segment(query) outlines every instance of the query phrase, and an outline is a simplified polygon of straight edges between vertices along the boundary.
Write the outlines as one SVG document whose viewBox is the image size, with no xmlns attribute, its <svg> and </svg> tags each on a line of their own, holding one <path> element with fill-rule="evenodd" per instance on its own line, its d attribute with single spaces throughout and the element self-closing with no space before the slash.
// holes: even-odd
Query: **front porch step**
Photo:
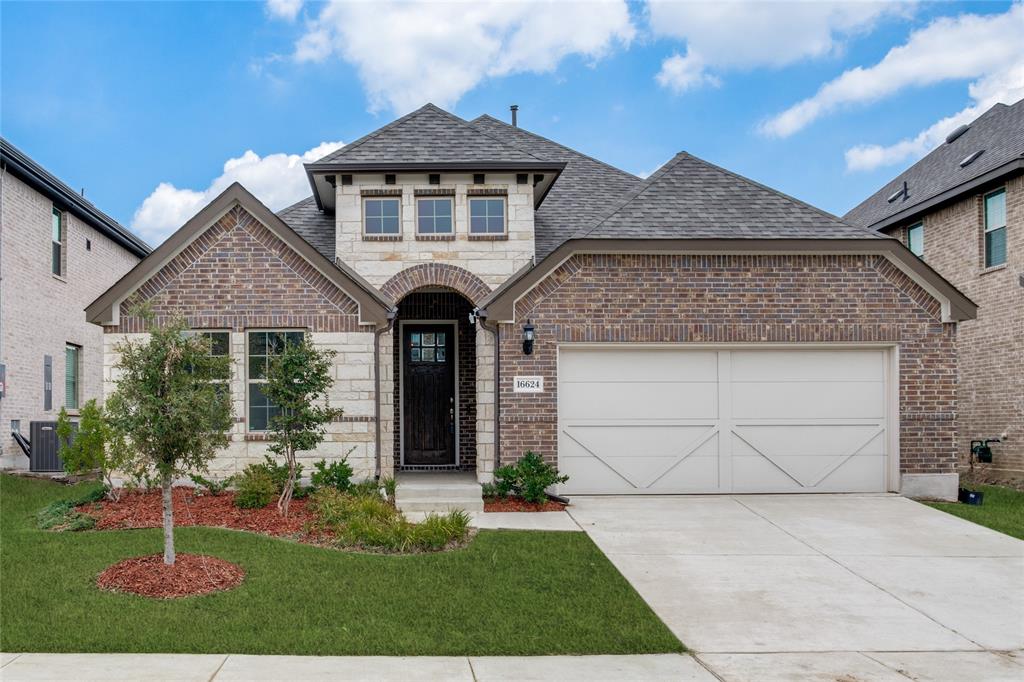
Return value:
<svg viewBox="0 0 1024 682">
<path fill-rule="evenodd" d="M 397 486 L 395 500 L 397 508 L 404 512 L 430 512 L 445 513 L 458 508 L 468 512 L 483 512 L 482 488 L 472 472 L 400 472 L 396 477 Z"/>
</svg>

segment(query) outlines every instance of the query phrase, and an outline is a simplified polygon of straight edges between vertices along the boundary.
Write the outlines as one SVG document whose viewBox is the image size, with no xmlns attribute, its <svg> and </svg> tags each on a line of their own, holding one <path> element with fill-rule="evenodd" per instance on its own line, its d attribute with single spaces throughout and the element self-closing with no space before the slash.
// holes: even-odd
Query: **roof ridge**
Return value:
<svg viewBox="0 0 1024 682">
<path fill-rule="evenodd" d="M 331 157 L 336 155 L 343 150 L 348 151 L 356 148 L 376 137 L 383 132 L 398 126 L 417 114 L 425 110 L 429 107 L 435 107 L 430 102 L 358 138 L 352 142 L 341 147 L 327 154 L 314 162 L 312 163 L 320 163 Z"/>
<path fill-rule="evenodd" d="M 469 121 L 429 103 L 427 106 L 432 107 L 442 114 L 450 118 L 477 134 L 482 135 L 504 146 L 526 154 L 534 159 L 538 161 L 548 161 L 547 159 L 543 159 L 528 151 L 512 145 L 485 131 L 481 130 Z"/>
<path fill-rule="evenodd" d="M 482 114 L 470 123 L 486 118 L 500 124 L 554 145 L 592 161 L 616 172 L 641 181 L 644 179 L 604 161 L 534 132 L 527 129 L 511 125 L 488 114 Z"/>
</svg>

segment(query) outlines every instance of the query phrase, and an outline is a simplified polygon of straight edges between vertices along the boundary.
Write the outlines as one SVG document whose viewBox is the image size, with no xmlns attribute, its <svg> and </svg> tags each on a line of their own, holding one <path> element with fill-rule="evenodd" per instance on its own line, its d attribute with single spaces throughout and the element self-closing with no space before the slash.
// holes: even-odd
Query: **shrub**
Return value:
<svg viewBox="0 0 1024 682">
<path fill-rule="evenodd" d="M 264 455 L 264 463 L 252 466 L 262 467 L 268 474 L 274 483 L 278 496 L 283 491 L 288 481 L 289 475 L 289 466 L 285 463 L 279 463 L 274 459 L 268 455 Z M 303 465 L 296 463 L 295 467 L 296 480 L 300 479 Z"/>
<path fill-rule="evenodd" d="M 72 531 L 87 530 L 93 528 L 96 523 L 95 517 L 78 511 L 72 501 L 62 500 L 51 503 L 37 514 L 37 523 L 39 528 L 44 530 L 65 531 Z"/>
<path fill-rule="evenodd" d="M 194 474 L 189 477 L 197 488 L 201 489 L 202 494 L 207 494 L 213 496 L 217 496 L 224 492 L 233 483 L 233 477 L 227 477 L 219 481 L 208 479 L 198 474 Z"/>
<path fill-rule="evenodd" d="M 316 527 L 333 532 L 338 546 L 381 550 L 389 552 L 438 551 L 452 543 L 464 540 L 468 532 L 469 515 L 462 511 L 456 511 L 443 515 L 431 515 L 421 524 L 412 524 L 374 488 L 360 484 L 363 488 L 357 493 L 343 493 L 330 487 L 315 492 L 310 507 L 316 518 Z"/>
<path fill-rule="evenodd" d="M 264 465 L 256 464 L 247 466 L 237 480 L 234 502 L 235 506 L 245 509 L 263 508 L 269 504 L 279 492 L 272 477 Z"/>
<path fill-rule="evenodd" d="M 395 478 L 389 476 L 380 479 L 380 485 L 389 500 L 394 501 L 396 495 L 397 485 Z"/>
<path fill-rule="evenodd" d="M 555 467 L 547 463 L 537 454 L 528 450 L 521 459 L 514 464 L 500 467 L 495 472 L 496 479 L 494 489 L 498 497 L 517 496 L 529 502 L 541 503 L 547 500 L 546 489 L 550 486 L 567 481 L 569 476 L 560 475 Z"/>
<path fill-rule="evenodd" d="M 486 499 L 494 499 L 507 497 L 508 493 L 507 491 L 503 492 L 495 483 L 484 483 L 482 486 L 482 496 Z"/>
<path fill-rule="evenodd" d="M 315 470 L 311 475 L 311 484 L 314 489 L 331 488 L 342 491 L 348 490 L 351 484 L 352 468 L 345 459 L 328 464 L 324 458 L 314 464 Z"/>
</svg>

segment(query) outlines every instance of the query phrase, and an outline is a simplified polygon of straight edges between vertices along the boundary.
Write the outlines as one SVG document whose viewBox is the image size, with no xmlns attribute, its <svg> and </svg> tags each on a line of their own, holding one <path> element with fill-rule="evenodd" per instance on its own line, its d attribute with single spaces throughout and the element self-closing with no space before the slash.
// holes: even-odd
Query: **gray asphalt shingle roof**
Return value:
<svg viewBox="0 0 1024 682">
<path fill-rule="evenodd" d="M 512 126 L 487 115 L 473 119 L 472 124 L 494 136 L 546 160 L 566 163 L 565 167 L 535 214 L 535 238 L 537 259 L 542 258 L 581 229 L 588 227 L 633 194 L 644 185 L 644 181 L 638 177 L 531 132 Z"/>
<path fill-rule="evenodd" d="M 369 163 L 429 163 L 486 162 L 490 163 L 511 162 L 537 162 L 542 160 L 524 150 L 507 144 L 462 119 L 431 104 L 422 107 L 320 159 L 316 164 Z"/>
<path fill-rule="evenodd" d="M 324 256 L 334 262 L 336 253 L 334 216 L 326 214 L 318 209 L 314 197 L 310 196 L 278 212 L 277 216 Z"/>
<path fill-rule="evenodd" d="M 967 131 L 950 143 L 944 143 L 891 181 L 846 214 L 845 220 L 861 226 L 870 227 L 909 210 L 908 219 L 914 207 L 945 192 L 977 178 L 1016 159 L 1024 158 L 1024 99 L 1012 105 L 996 104 L 970 124 Z M 903 186 L 906 180 L 909 196 L 901 197 L 890 203 L 888 199 Z M 982 155 L 964 168 L 959 164 L 971 154 L 982 149 Z"/>
<path fill-rule="evenodd" d="M 576 238 L 650 238 L 663 239 L 740 238 L 780 239 L 879 238 L 876 233 L 849 224 L 826 212 L 684 152 L 680 153 L 648 178 L 643 187 L 602 220 L 575 233 Z"/>
</svg>

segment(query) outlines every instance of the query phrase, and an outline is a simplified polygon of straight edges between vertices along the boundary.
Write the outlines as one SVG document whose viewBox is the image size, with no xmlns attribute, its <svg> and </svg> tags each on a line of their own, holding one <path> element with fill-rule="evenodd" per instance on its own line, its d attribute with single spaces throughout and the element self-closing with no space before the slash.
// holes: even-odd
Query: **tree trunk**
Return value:
<svg viewBox="0 0 1024 682">
<path fill-rule="evenodd" d="M 173 506 L 172 501 L 172 477 L 170 473 L 164 473 L 162 477 L 163 513 L 164 547 L 164 563 L 172 566 L 175 562 Z"/>
<path fill-rule="evenodd" d="M 289 447 L 286 451 L 286 462 L 289 468 L 289 475 L 278 501 L 278 507 L 279 511 L 284 517 L 288 518 L 290 504 L 295 486 L 296 472 L 296 458 L 294 450 Z"/>
</svg>

